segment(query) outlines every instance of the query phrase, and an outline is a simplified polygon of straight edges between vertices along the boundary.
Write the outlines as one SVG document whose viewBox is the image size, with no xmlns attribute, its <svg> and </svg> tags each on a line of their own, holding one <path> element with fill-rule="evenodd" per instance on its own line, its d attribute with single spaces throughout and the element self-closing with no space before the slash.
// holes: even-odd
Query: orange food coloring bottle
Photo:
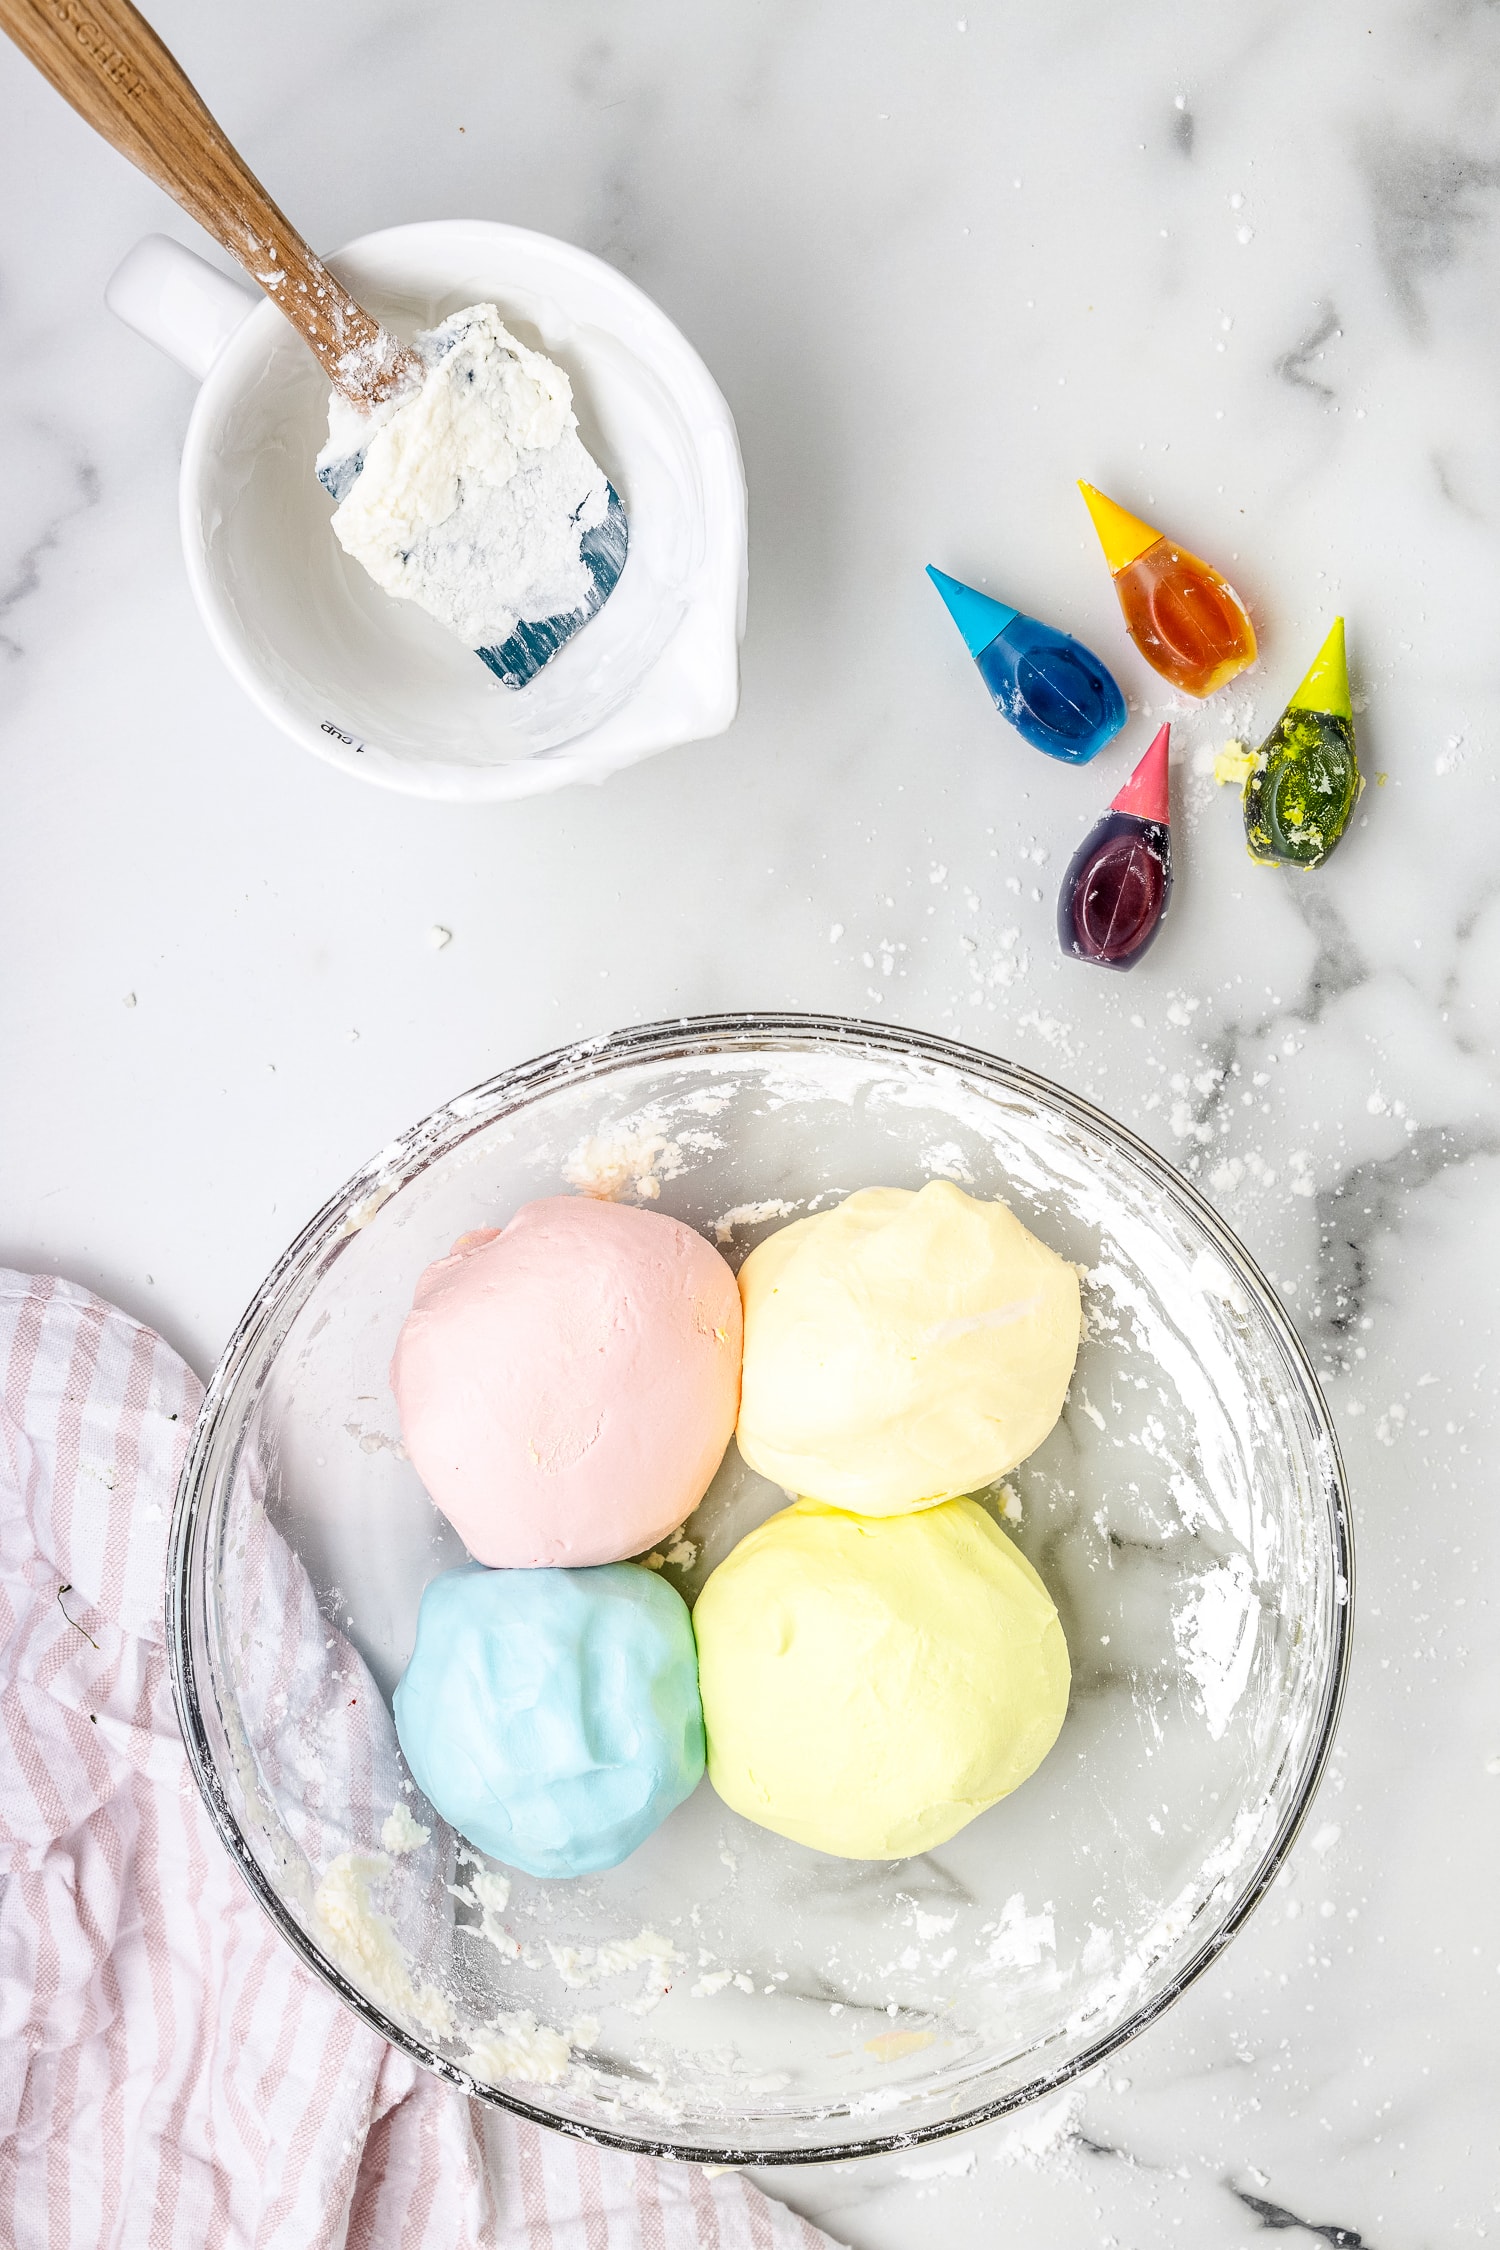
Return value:
<svg viewBox="0 0 1500 2250">
<path fill-rule="evenodd" d="M 1149 664 L 1175 687 L 1198 698 L 1207 698 L 1256 660 L 1256 639 L 1249 616 L 1236 593 L 1208 563 L 1180 548 L 1087 483 L 1079 483 L 1109 565 L 1129 635 Z"/>
</svg>

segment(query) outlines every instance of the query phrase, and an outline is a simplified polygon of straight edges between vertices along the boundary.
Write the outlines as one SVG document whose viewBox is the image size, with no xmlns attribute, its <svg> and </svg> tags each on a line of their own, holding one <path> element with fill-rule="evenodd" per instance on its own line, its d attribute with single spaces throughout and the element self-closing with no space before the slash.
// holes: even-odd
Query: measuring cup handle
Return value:
<svg viewBox="0 0 1500 2250">
<path fill-rule="evenodd" d="M 192 251 L 161 234 L 144 237 L 127 254 L 106 285 L 105 301 L 111 311 L 201 381 L 227 342 L 259 300 Z"/>
</svg>

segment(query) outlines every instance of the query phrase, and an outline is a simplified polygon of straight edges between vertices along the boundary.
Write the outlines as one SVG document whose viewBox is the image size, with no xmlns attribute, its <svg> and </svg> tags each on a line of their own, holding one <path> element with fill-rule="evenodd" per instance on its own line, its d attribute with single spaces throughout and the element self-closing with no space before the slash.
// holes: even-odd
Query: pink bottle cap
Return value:
<svg viewBox="0 0 1500 2250">
<path fill-rule="evenodd" d="M 1129 779 L 1111 803 L 1110 810 L 1130 814 L 1142 819 L 1167 825 L 1170 819 L 1168 769 L 1170 737 L 1170 725 L 1163 724 Z"/>
</svg>

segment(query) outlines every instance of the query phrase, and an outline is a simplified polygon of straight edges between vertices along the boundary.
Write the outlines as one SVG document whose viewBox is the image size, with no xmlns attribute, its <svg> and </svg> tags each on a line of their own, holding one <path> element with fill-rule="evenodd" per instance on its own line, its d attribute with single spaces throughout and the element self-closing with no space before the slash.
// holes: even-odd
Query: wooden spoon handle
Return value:
<svg viewBox="0 0 1500 2250">
<path fill-rule="evenodd" d="M 284 217 L 219 128 L 177 63 L 129 0 L 0 0 L 0 25 L 57 90 L 102 136 L 165 190 L 246 269 L 308 342 L 336 388 L 362 407 L 386 398 L 416 368 L 415 356 L 349 296 Z"/>
</svg>

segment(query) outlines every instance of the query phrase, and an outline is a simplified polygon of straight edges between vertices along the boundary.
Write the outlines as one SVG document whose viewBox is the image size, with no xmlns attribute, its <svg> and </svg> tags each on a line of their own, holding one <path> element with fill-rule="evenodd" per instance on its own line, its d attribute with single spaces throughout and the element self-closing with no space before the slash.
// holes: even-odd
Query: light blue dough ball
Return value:
<svg viewBox="0 0 1500 2250">
<path fill-rule="evenodd" d="M 398 1739 L 412 1774 L 442 1817 L 488 1855 L 533 1876 L 574 1876 L 611 1868 L 636 1849 L 695 1787 L 705 1768 L 705 1745 L 694 1639 L 687 1607 L 671 1586 L 643 1566 L 620 1563 L 591 1568 L 498 1570 L 470 1564 L 432 1580 L 423 1593 L 414 1652 L 393 1699 Z"/>
</svg>

